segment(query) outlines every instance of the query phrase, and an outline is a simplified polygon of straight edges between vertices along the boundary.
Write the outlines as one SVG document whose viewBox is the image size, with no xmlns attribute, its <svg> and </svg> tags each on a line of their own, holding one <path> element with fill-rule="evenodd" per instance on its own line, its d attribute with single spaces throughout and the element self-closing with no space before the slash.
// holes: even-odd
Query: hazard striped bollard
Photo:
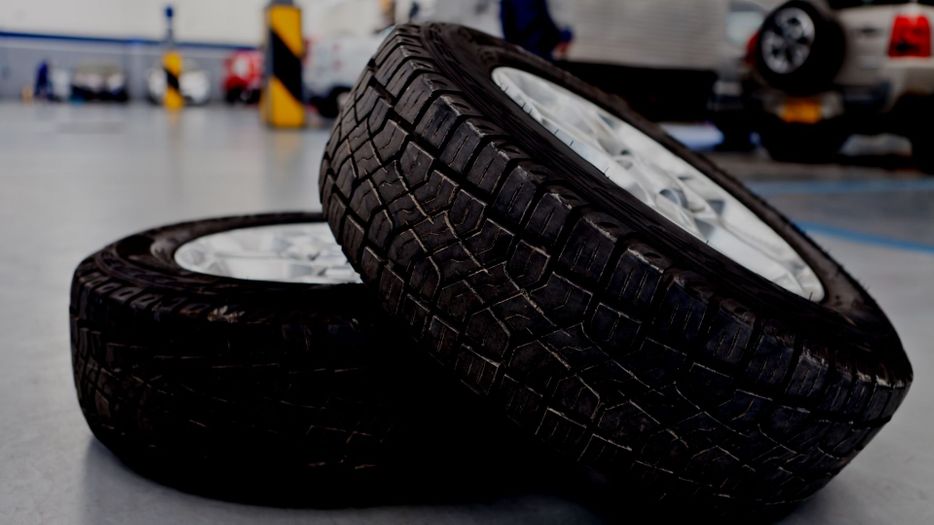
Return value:
<svg viewBox="0 0 934 525">
<path fill-rule="evenodd" d="M 305 112 L 303 93 L 302 60 L 305 52 L 302 31 L 301 10 L 289 0 L 272 0 L 265 10 L 265 19 L 267 30 L 265 58 L 264 84 L 260 106 L 262 118 L 269 125 L 275 127 L 301 127 L 305 125 Z"/>
<path fill-rule="evenodd" d="M 163 104 L 166 109 L 173 110 L 181 109 L 184 105 L 184 99 L 180 87 L 180 79 L 183 68 L 183 60 L 181 54 L 174 50 L 164 53 L 162 63 L 166 78 L 166 85 Z"/>
</svg>

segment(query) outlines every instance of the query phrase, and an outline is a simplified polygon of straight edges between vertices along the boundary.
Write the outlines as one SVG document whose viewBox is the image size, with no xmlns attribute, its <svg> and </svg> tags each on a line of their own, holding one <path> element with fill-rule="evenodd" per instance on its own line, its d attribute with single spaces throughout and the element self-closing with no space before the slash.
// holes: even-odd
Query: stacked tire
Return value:
<svg viewBox="0 0 934 525">
<path fill-rule="evenodd" d="M 121 241 L 86 260 L 76 271 L 72 300 L 73 351 L 79 398 L 89 424 L 101 441 L 130 462 L 167 464 L 175 479 L 205 465 L 223 477 L 238 471 L 256 479 L 342 479 L 345 487 L 361 487 L 359 475 L 385 465 L 398 472 L 424 461 L 456 473 L 474 461 L 454 461 L 473 448 L 489 463 L 506 464 L 516 449 L 525 449 L 541 471 L 559 476 L 578 468 L 600 483 L 620 510 L 654 514 L 665 508 L 709 516 L 764 519 L 781 514 L 822 487 L 854 457 L 891 418 L 906 394 L 913 374 L 897 335 L 877 304 L 843 269 L 787 220 L 727 175 L 630 111 L 622 102 L 499 40 L 458 26 L 398 26 L 370 62 L 337 119 L 321 165 L 320 186 L 325 218 L 363 284 L 324 287 L 236 280 L 178 268 L 173 255 L 181 244 L 205 235 L 244 226 L 320 220 L 309 216 L 268 216 L 193 223 L 157 229 Z M 591 102 L 720 187 L 785 241 L 815 273 L 825 293 L 818 301 L 791 292 L 709 246 L 618 185 L 511 98 L 492 78 L 500 67 L 527 72 Z M 481 486 L 493 480 L 482 476 L 469 482 Z"/>
<path fill-rule="evenodd" d="M 730 177 L 627 109 L 623 104 L 538 59 L 479 32 L 448 25 L 398 28 L 369 64 L 333 132 L 321 167 L 321 195 L 328 221 L 348 257 L 389 315 L 408 324 L 424 351 L 486 404 L 566 461 L 578 462 L 649 500 L 695 511 L 750 516 L 777 514 L 814 493 L 844 467 L 888 421 L 904 397 L 913 373 L 892 325 L 867 293 L 836 263 L 788 221 Z M 762 279 L 675 226 L 612 181 L 516 103 L 491 79 L 503 66 L 526 71 L 580 95 L 633 126 L 727 190 L 790 244 L 815 271 L 827 292 L 822 302 L 809 301 Z"/>
<path fill-rule="evenodd" d="M 131 467 L 151 477 L 189 491 L 224 498 L 262 503 L 332 505 L 388 502 L 411 493 L 427 496 L 462 484 L 452 474 L 484 475 L 506 455 L 517 456 L 507 440 L 488 441 L 486 424 L 452 387 L 433 379 L 435 372 L 407 348 L 412 342 L 388 324 L 363 286 L 350 279 L 341 284 L 257 281 L 191 271 L 180 266 L 175 254 L 189 242 L 243 229 L 322 224 L 319 214 L 283 213 L 194 221 L 156 228 L 119 240 L 85 259 L 76 269 L 72 284 L 70 316 L 74 377 L 80 406 L 94 435 Z"/>
</svg>

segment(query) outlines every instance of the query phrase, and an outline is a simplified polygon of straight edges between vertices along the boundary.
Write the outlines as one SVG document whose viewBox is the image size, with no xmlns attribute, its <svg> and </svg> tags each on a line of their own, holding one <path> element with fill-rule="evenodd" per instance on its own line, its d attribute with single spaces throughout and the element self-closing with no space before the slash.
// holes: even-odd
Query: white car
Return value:
<svg viewBox="0 0 934 525">
<path fill-rule="evenodd" d="M 310 96 L 310 103 L 316 107 L 320 115 L 326 118 L 335 118 L 347 95 L 361 74 L 370 58 L 373 56 L 388 33 L 388 29 L 375 34 L 360 36 L 349 35 L 318 40 L 311 42 L 309 59 L 304 71 L 304 84 Z"/>
<path fill-rule="evenodd" d="M 71 89 L 71 84 L 72 74 L 65 68 L 52 67 L 49 75 L 52 97 L 56 101 L 66 101 L 70 100 L 72 94 Z"/>
<path fill-rule="evenodd" d="M 934 21 L 934 0 L 792 0 L 776 8 L 763 23 L 754 52 L 754 85 L 750 88 L 749 106 L 757 117 L 756 126 L 764 147 L 778 160 L 818 161 L 832 157 L 852 134 L 894 133 L 910 138 L 919 167 L 926 171 L 934 172 L 934 134 L 930 130 L 930 121 L 934 111 L 934 63 L 931 26 Z"/>
<path fill-rule="evenodd" d="M 751 150 L 756 147 L 752 141 L 753 126 L 748 117 L 744 96 L 744 81 L 750 74 L 749 54 L 757 36 L 758 31 L 767 15 L 785 0 L 731 0 L 726 22 L 726 37 L 721 43 L 720 63 L 717 70 L 717 79 L 713 87 L 710 107 L 711 119 L 723 135 L 722 148 L 732 150 Z"/>
<path fill-rule="evenodd" d="M 632 107 L 649 118 L 659 120 L 693 120 L 706 118 L 711 92 L 725 53 L 733 52 L 723 46 L 728 31 L 727 24 L 732 0 L 548 0 L 547 5 L 554 21 L 561 28 L 569 28 L 573 35 L 567 54 L 559 57 L 559 65 L 582 79 L 603 89 L 623 96 Z M 500 0 L 395 0 L 397 20 L 418 22 L 439 21 L 463 24 L 501 37 Z"/>
<path fill-rule="evenodd" d="M 71 76 L 70 85 L 70 92 L 71 98 L 88 101 L 100 100 L 100 101 L 123 102 L 128 101 L 127 76 L 120 65 L 109 63 L 85 63 L 77 66 Z"/>
<path fill-rule="evenodd" d="M 209 74 L 192 60 L 184 60 L 183 65 L 183 72 L 179 79 L 179 88 L 187 104 L 198 105 L 206 104 L 210 99 L 211 86 Z M 167 81 L 165 71 L 160 67 L 153 67 L 147 73 L 147 93 L 149 101 L 155 104 L 161 104 L 165 93 Z"/>
</svg>

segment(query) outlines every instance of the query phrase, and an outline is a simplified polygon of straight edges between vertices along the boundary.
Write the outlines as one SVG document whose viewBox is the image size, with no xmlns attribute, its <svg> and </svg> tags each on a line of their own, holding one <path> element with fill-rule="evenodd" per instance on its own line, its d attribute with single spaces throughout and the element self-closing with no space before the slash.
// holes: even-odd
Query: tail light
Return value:
<svg viewBox="0 0 934 525">
<path fill-rule="evenodd" d="M 761 32 L 757 31 L 748 39 L 745 49 L 744 61 L 746 65 L 752 66 L 755 62 L 755 53 L 758 45 L 758 41 L 760 37 L 760 33 Z"/>
<path fill-rule="evenodd" d="M 896 58 L 919 57 L 925 58 L 931 57 L 932 38 L 930 22 L 925 15 L 898 15 L 895 20 L 889 50 L 889 57 Z"/>
</svg>

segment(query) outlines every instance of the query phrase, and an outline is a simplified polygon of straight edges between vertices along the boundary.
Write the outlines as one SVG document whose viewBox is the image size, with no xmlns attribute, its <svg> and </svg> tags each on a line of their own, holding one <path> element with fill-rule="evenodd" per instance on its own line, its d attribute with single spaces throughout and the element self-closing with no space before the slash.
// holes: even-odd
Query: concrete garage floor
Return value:
<svg viewBox="0 0 934 525">
<path fill-rule="evenodd" d="M 0 395 L 0 523 L 384 523 L 598 523 L 598 517 L 573 502 L 541 495 L 506 497 L 489 505 L 470 504 L 426 507 L 397 507 L 331 511 L 278 509 L 238 505 L 187 495 L 137 476 L 123 466 L 92 438 L 78 409 L 71 378 L 66 312 L 71 272 L 82 257 L 120 236 L 158 224 L 219 215 L 320 208 L 317 187 L 318 164 L 327 135 L 326 131 L 270 132 L 259 125 L 254 111 L 245 109 L 192 109 L 174 117 L 150 107 L 30 106 L 0 104 Z M 718 159 L 797 221 L 868 287 L 894 321 L 915 366 L 916 382 L 901 411 L 871 445 L 828 487 L 786 519 L 784 523 L 915 524 L 934 523 L 934 358 L 929 351 L 934 335 L 934 181 L 904 169 L 892 173 L 863 165 L 808 167 L 771 164 L 760 156 L 720 155 Z"/>
</svg>

